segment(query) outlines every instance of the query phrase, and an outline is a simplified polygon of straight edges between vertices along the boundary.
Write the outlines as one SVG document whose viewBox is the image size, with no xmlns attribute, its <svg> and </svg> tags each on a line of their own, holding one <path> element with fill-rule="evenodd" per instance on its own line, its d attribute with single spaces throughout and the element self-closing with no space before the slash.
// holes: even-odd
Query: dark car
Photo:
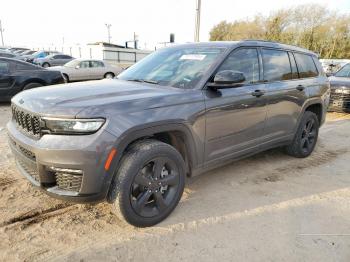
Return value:
<svg viewBox="0 0 350 262">
<path fill-rule="evenodd" d="M 76 83 L 22 92 L 12 99 L 12 119 L 7 125 L 10 144 L 20 171 L 30 182 L 51 196 L 71 201 L 84 202 L 108 201 L 113 204 L 113 211 L 135 226 L 151 226 L 165 219 L 177 205 L 183 193 L 186 176 L 194 176 L 224 164 L 271 148 L 284 146 L 288 154 L 300 158 L 308 157 L 313 151 L 317 141 L 319 128 L 324 122 L 329 100 L 329 82 L 315 54 L 302 48 L 264 41 L 241 41 L 237 42 L 215 42 L 179 45 L 159 50 L 148 56 L 122 73 L 115 79 Z"/>
<path fill-rule="evenodd" d="M 15 95 L 21 91 L 29 89 L 36 87 L 64 83 L 64 79 L 59 71 L 49 71 L 37 66 L 24 62 L 12 59 L 4 58 L 0 58 L 0 101 L 8 101 Z"/>
<path fill-rule="evenodd" d="M 350 113 L 350 63 L 349 63 L 345 65 L 337 72 L 331 77 L 330 76 L 331 93 L 330 100 L 329 111 L 342 112 Z"/>
<path fill-rule="evenodd" d="M 0 57 L 9 58 L 10 58 L 18 60 L 24 60 L 23 57 L 22 57 L 19 55 L 14 53 L 6 52 L 1 52 L 0 50 Z"/>
</svg>

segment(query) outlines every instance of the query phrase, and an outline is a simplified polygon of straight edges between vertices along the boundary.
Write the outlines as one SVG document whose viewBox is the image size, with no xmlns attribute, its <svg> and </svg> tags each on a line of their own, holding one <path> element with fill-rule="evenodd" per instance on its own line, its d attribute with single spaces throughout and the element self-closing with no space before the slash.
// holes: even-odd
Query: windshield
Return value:
<svg viewBox="0 0 350 262">
<path fill-rule="evenodd" d="M 350 64 L 347 64 L 341 68 L 335 75 L 337 77 L 350 77 Z"/>
<path fill-rule="evenodd" d="M 197 84 L 204 74 L 217 58 L 225 49 L 224 48 L 202 47 L 195 48 L 170 48 L 162 49 L 151 54 L 119 75 L 118 79 L 133 81 L 140 81 L 181 88 L 192 88 Z"/>
<path fill-rule="evenodd" d="M 80 64 L 80 61 L 78 60 L 73 60 L 69 62 L 64 65 L 66 67 L 75 67 Z"/>
</svg>

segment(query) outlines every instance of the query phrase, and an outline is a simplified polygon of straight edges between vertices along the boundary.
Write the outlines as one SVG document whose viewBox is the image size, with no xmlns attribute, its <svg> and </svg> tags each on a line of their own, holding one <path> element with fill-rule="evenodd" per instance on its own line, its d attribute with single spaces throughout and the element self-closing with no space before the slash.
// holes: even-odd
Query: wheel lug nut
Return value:
<svg viewBox="0 0 350 262">
<path fill-rule="evenodd" d="M 153 190 L 149 190 L 149 193 L 153 192 L 151 191 Z"/>
<path fill-rule="evenodd" d="M 148 185 L 151 185 L 151 182 L 149 182 Z"/>
<path fill-rule="evenodd" d="M 160 185 L 161 185 L 161 182 L 157 183 Z"/>
</svg>

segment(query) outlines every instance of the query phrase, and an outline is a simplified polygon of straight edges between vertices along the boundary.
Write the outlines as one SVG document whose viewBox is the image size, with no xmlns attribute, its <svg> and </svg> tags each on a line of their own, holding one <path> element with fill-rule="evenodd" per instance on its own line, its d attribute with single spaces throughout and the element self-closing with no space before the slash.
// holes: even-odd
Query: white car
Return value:
<svg viewBox="0 0 350 262">
<path fill-rule="evenodd" d="M 46 69 L 51 70 L 60 71 L 65 79 L 66 82 L 74 81 L 93 80 L 101 79 L 106 78 L 113 78 L 119 74 L 123 69 L 120 67 L 112 66 L 105 62 L 101 60 L 89 59 L 76 59 L 66 63 L 64 66 L 50 67 Z"/>
</svg>

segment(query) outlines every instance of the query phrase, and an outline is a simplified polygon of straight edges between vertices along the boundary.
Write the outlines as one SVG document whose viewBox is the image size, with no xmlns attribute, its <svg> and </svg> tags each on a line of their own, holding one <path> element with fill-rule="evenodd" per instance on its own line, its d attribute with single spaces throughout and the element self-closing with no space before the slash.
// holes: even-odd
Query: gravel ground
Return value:
<svg viewBox="0 0 350 262">
<path fill-rule="evenodd" d="M 9 104 L 1 104 L 0 109 L 0 209 L 0 261 L 147 261 L 338 261 L 350 261 L 350 150 L 350 115 L 334 113 L 328 114 L 326 123 L 321 129 L 319 142 L 314 153 L 308 159 L 296 159 L 285 155 L 279 150 L 272 150 L 207 173 L 190 180 L 180 204 L 169 218 L 153 228 L 139 229 L 127 225 L 112 215 L 109 204 L 87 205 L 72 204 L 53 199 L 33 188 L 15 169 L 14 160 L 7 145 L 5 125 L 10 115 Z"/>
</svg>

